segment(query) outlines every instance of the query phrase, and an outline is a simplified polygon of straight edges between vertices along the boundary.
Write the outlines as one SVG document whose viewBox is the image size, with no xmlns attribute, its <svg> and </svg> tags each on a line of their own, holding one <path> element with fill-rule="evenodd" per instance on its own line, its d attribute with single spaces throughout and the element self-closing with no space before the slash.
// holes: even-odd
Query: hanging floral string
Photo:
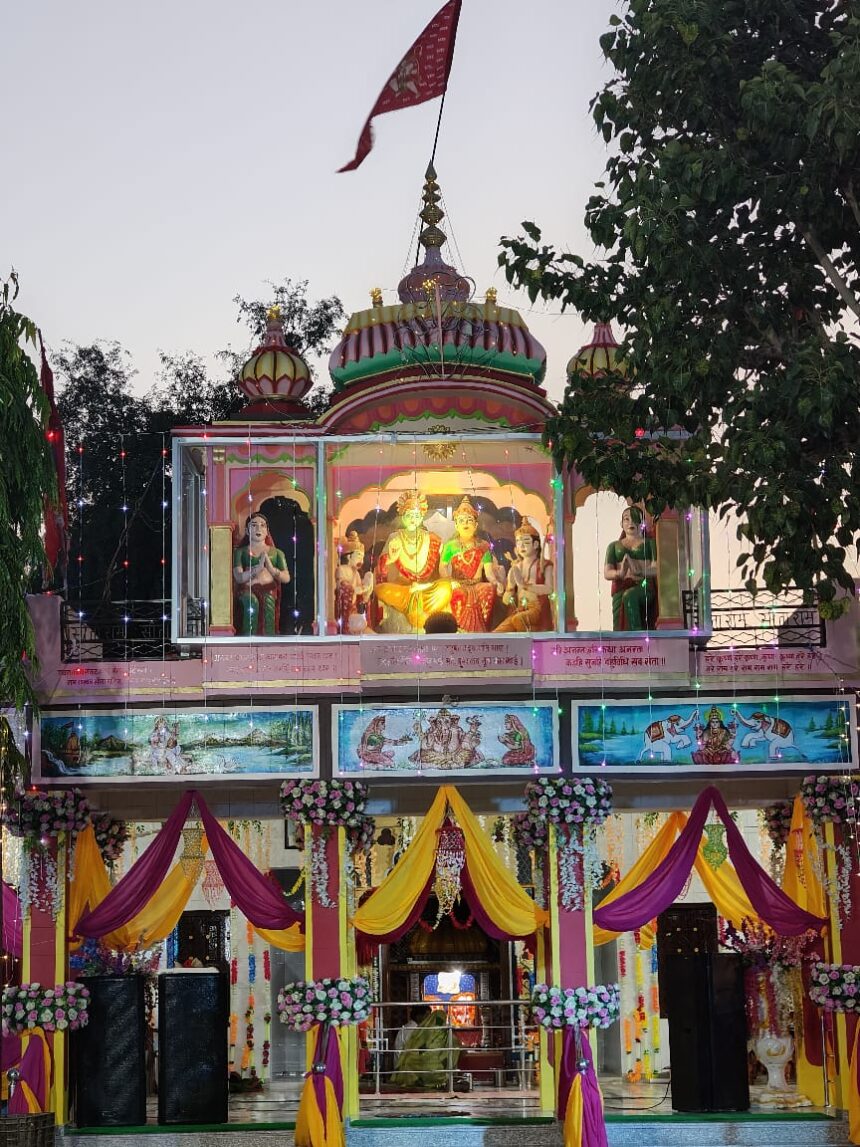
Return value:
<svg viewBox="0 0 860 1147">
<path fill-rule="evenodd" d="M 311 834 L 310 855 L 311 893 L 322 907 L 331 908 L 334 904 L 329 895 L 329 872 L 326 845 L 333 829 L 341 826 L 347 829 L 352 842 L 372 841 L 372 830 L 364 813 L 367 799 L 367 786 L 359 781 L 334 779 L 329 781 L 301 779 L 292 779 L 282 782 L 280 793 L 281 808 L 286 819 L 294 824 L 315 826 L 322 831 Z"/>
<path fill-rule="evenodd" d="M 434 928 L 438 926 L 446 915 L 451 914 L 461 895 L 461 874 L 465 864 L 465 838 L 461 829 L 447 820 L 438 831 L 433 891 L 437 898 L 438 908 Z"/>
<path fill-rule="evenodd" d="M 528 783 L 525 790 L 526 810 L 534 824 L 545 821 L 556 826 L 559 866 L 559 899 L 565 910 L 580 910 L 585 902 L 585 888 L 597 886 L 602 878 L 602 862 L 597 848 L 596 828 L 604 823 L 612 810 L 612 788 L 604 780 L 589 778 L 542 777 Z"/>
<path fill-rule="evenodd" d="M 816 942 L 816 932 L 810 931 L 795 937 L 779 936 L 761 922 L 744 918 L 739 929 L 726 922 L 721 927 L 721 943 L 741 955 L 745 970 L 744 977 L 748 1029 L 751 1034 L 788 1035 L 793 1026 L 795 1001 L 802 962 L 808 955 L 809 947 Z"/>
</svg>

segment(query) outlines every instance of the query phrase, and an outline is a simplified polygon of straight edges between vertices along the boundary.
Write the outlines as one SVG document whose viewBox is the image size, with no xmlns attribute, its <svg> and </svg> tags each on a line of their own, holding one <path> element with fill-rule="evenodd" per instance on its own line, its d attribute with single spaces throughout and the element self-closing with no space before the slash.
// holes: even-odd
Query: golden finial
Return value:
<svg viewBox="0 0 860 1147">
<path fill-rule="evenodd" d="M 270 323 L 280 322 L 281 318 L 281 307 L 277 303 L 268 308 L 266 315 L 267 322 Z"/>
<path fill-rule="evenodd" d="M 373 287 L 370 291 L 372 306 L 377 307 L 382 306 L 383 300 L 382 289 L 378 287 Z"/>
<path fill-rule="evenodd" d="M 423 193 L 423 206 L 419 216 L 426 225 L 419 235 L 419 240 L 425 248 L 441 248 L 447 237 L 438 226 L 439 222 L 444 218 L 444 213 L 439 206 L 440 195 L 434 167 L 431 162 L 427 168 Z"/>
<path fill-rule="evenodd" d="M 495 306 L 497 299 L 497 289 L 491 286 L 487 288 L 485 296 L 486 302 L 487 303 Z"/>
</svg>

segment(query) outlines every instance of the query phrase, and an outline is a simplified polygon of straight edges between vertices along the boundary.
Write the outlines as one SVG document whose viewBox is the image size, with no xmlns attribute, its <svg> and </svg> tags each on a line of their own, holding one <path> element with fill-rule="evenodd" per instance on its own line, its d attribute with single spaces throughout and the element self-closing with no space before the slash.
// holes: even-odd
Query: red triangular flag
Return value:
<svg viewBox="0 0 860 1147">
<path fill-rule="evenodd" d="M 419 104 L 445 93 L 450 70 L 462 0 L 449 0 L 424 29 L 400 62 L 380 94 L 361 132 L 355 157 L 338 171 L 343 172 L 355 170 L 363 161 L 373 146 L 372 120 L 380 114 Z"/>
</svg>

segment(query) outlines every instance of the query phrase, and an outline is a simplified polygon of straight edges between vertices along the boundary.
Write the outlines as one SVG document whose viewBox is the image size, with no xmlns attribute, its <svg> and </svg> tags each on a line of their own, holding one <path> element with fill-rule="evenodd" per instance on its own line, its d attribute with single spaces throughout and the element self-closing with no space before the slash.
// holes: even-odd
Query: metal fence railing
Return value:
<svg viewBox="0 0 860 1147">
<path fill-rule="evenodd" d="M 68 662 L 151 660 L 201 655 L 199 647 L 189 646 L 178 647 L 172 644 L 170 622 L 171 603 L 169 599 L 110 601 L 62 602 L 61 617 L 63 659 Z"/>
<path fill-rule="evenodd" d="M 426 1005 L 406 1002 L 374 1003 L 365 1046 L 361 1047 L 359 1069 L 365 1083 L 372 1083 L 374 1094 L 416 1091 L 468 1092 L 483 1087 L 529 1093 L 536 1090 L 539 1053 L 539 1029 L 530 1019 L 530 1003 L 526 1000 L 487 1001 L 460 999 L 450 1002 L 427 1001 Z M 410 1026 L 409 1016 L 416 1007 L 431 1008 L 432 1018 Z"/>
<path fill-rule="evenodd" d="M 815 606 L 807 603 L 801 590 L 789 590 L 777 596 L 761 588 L 755 595 L 744 589 L 725 589 L 711 588 L 710 593 L 711 634 L 707 643 L 710 648 L 747 648 L 780 646 L 786 648 L 822 648 L 826 645 L 825 627 Z M 700 625 L 700 599 L 697 591 L 685 591 L 683 595 L 684 620 L 685 628 L 694 632 Z"/>
</svg>

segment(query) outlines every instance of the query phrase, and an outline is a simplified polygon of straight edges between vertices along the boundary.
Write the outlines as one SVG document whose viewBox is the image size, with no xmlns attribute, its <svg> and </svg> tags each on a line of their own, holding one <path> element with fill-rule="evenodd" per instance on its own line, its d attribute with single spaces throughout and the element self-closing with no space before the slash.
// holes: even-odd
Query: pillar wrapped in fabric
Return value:
<svg viewBox="0 0 860 1147">
<path fill-rule="evenodd" d="M 138 1126 L 146 1123 L 146 1059 L 144 981 L 142 975 L 88 977 L 83 980 L 90 992 L 87 1025 L 72 1033 L 70 1061 L 74 1075 L 75 1120 L 78 1127 Z"/>
<path fill-rule="evenodd" d="M 215 969 L 178 969 L 160 974 L 158 978 L 159 1087 L 158 1104 L 158 1123 L 163 1124 L 226 1123 L 228 1118 L 228 990 L 227 977 Z"/>
<path fill-rule="evenodd" d="M 669 1027 L 672 1107 L 679 1112 L 724 1112 L 749 1110 L 750 1102 L 747 1063 L 747 1036 L 742 962 L 738 954 L 699 953 L 694 955 L 668 955 L 664 961 L 665 990 Z"/>
</svg>

